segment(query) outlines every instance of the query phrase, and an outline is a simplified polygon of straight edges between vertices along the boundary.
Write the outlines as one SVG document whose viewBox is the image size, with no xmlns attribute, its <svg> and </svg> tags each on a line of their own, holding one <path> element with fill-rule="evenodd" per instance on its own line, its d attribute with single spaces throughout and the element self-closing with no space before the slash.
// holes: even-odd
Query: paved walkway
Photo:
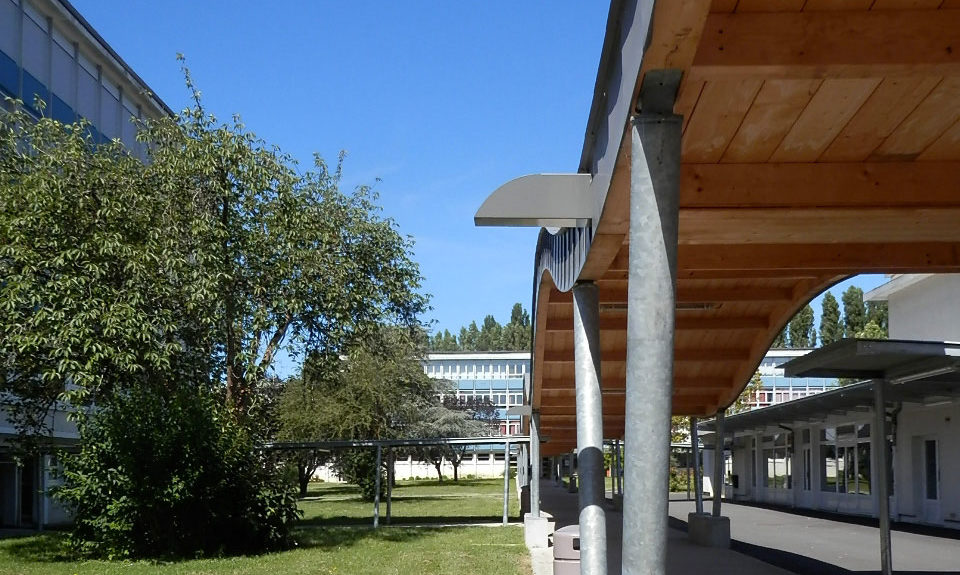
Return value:
<svg viewBox="0 0 960 575">
<path fill-rule="evenodd" d="M 700 547 L 689 542 L 685 533 L 676 529 L 670 529 L 668 534 L 667 573 L 671 575 L 683 575 L 691 573 L 707 573 L 723 575 L 785 575 L 789 572 L 746 555 L 729 550 Z M 578 496 L 554 485 L 552 481 L 546 480 L 541 483 L 542 509 L 553 516 L 556 528 L 576 523 L 578 514 Z M 621 570 L 622 514 L 608 506 L 607 513 L 608 575 L 619 575 Z M 535 551 L 531 555 L 535 575 L 552 575 L 552 549 Z"/>
<path fill-rule="evenodd" d="M 800 574 L 817 574 L 878 573 L 880 568 L 879 553 L 879 531 L 874 520 L 817 514 L 797 513 L 732 503 L 723 501 L 722 514 L 731 518 L 732 548 Z M 960 573 L 960 531 L 918 528 L 899 524 L 891 533 L 893 566 L 896 573 Z M 672 501 L 669 508 L 673 522 L 686 521 L 687 513 L 693 510 L 693 502 Z"/>
</svg>

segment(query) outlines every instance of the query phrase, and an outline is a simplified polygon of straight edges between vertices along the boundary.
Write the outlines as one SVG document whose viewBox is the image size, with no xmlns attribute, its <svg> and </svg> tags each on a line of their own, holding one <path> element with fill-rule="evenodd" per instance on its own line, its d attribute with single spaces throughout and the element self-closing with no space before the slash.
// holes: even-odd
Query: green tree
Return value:
<svg viewBox="0 0 960 575">
<path fill-rule="evenodd" d="M 420 412 L 420 416 L 411 429 L 413 437 L 430 438 L 474 437 L 489 434 L 489 426 L 481 420 L 475 419 L 468 409 L 461 409 L 458 403 L 437 401 L 430 404 Z M 454 468 L 454 481 L 458 481 L 458 468 L 465 454 L 466 446 L 457 446 L 437 445 L 420 447 L 414 450 L 420 460 L 430 461 L 436 469 L 439 483 L 443 481 L 442 466 L 444 459 L 449 460 Z"/>
<path fill-rule="evenodd" d="M 504 326 L 500 349 L 511 351 L 529 351 L 531 344 L 531 322 L 529 314 L 520 303 L 515 303 L 512 309 L 510 322 Z"/>
<path fill-rule="evenodd" d="M 841 319 L 839 305 L 836 299 L 831 292 L 827 291 L 823 298 L 820 325 L 819 329 L 821 345 L 828 345 L 837 341 L 843 337 L 844 326 Z"/>
<path fill-rule="evenodd" d="M 763 381 L 759 371 L 756 371 L 747 385 L 738 397 L 736 401 L 727 409 L 726 414 L 731 415 L 751 410 L 751 403 L 757 400 L 756 394 L 761 391 L 763 387 Z"/>
<path fill-rule="evenodd" d="M 310 385 L 301 377 L 292 377 L 285 382 L 275 412 L 278 428 L 276 439 L 280 441 L 316 441 L 329 439 L 328 432 L 331 423 L 326 419 L 326 398 L 319 386 Z M 287 459 L 289 463 L 297 469 L 297 478 L 300 497 L 306 497 L 310 480 L 317 469 L 328 460 L 328 452 L 315 449 L 305 449 L 291 453 Z"/>
<path fill-rule="evenodd" d="M 770 346 L 772 348 L 786 348 L 788 345 L 788 338 L 787 336 L 789 324 L 784 329 L 777 334 Z"/>
<path fill-rule="evenodd" d="M 460 347 L 463 351 L 478 351 L 479 349 L 480 331 L 475 321 L 472 321 L 468 328 L 461 328 L 460 341 L 459 339 Z"/>
<path fill-rule="evenodd" d="M 492 315 L 487 315 L 484 319 L 477 339 L 476 348 L 477 351 L 492 351 L 500 349 L 503 328 Z"/>
<path fill-rule="evenodd" d="M 788 325 L 790 347 L 799 348 L 808 348 L 816 346 L 816 332 L 814 328 L 814 313 L 812 307 L 808 304 L 795 315 Z"/>
<path fill-rule="evenodd" d="M 874 323 L 882 333 L 884 338 L 888 338 L 889 324 L 889 318 L 888 303 L 885 301 L 870 301 L 866 303 L 866 314 L 867 324 Z"/>
<path fill-rule="evenodd" d="M 870 320 L 865 326 L 863 330 L 859 331 L 856 335 L 857 338 L 868 339 L 887 339 L 887 332 L 874 321 Z"/>
<path fill-rule="evenodd" d="M 843 293 L 842 298 L 844 317 L 844 337 L 856 337 L 856 334 L 864 329 L 867 321 L 862 289 L 855 286 L 851 286 Z"/>
</svg>

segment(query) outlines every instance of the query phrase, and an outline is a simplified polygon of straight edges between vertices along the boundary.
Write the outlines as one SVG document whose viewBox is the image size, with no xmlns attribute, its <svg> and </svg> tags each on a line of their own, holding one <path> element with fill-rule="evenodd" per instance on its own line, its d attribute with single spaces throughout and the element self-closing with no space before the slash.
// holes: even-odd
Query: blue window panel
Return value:
<svg viewBox="0 0 960 575">
<path fill-rule="evenodd" d="M 460 381 L 459 384 L 459 389 L 462 390 L 472 390 L 474 386 L 472 381 L 466 380 L 468 381 Z"/>
<path fill-rule="evenodd" d="M 0 50 L 0 88 L 6 96 L 17 97 L 19 90 L 19 70 L 16 61 Z"/>
<path fill-rule="evenodd" d="M 507 388 L 506 381 L 502 380 L 500 380 L 492 382 L 492 388 L 495 390 L 506 390 Z"/>
<path fill-rule="evenodd" d="M 75 113 L 70 106 L 55 94 L 53 93 L 51 107 L 51 117 L 60 122 L 66 124 L 73 123 L 75 119 Z"/>
<path fill-rule="evenodd" d="M 508 380 L 508 389 L 515 391 L 523 391 L 523 379 L 519 380 Z"/>
<path fill-rule="evenodd" d="M 23 69 L 23 102 L 28 109 L 37 115 L 41 115 L 39 109 L 35 103 L 37 96 L 45 102 L 46 102 L 49 109 L 49 98 L 48 91 L 45 85 L 35 78 L 27 71 Z"/>
</svg>

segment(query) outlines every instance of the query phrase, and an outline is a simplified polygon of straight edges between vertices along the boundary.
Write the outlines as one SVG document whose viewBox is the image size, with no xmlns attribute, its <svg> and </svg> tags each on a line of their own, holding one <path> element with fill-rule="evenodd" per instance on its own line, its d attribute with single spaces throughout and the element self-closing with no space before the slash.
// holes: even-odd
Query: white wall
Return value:
<svg viewBox="0 0 960 575">
<path fill-rule="evenodd" d="M 926 277 L 919 281 L 890 294 L 888 298 L 889 310 L 889 332 L 891 339 L 910 339 L 934 341 L 960 341 L 960 274 L 937 274 Z"/>
</svg>

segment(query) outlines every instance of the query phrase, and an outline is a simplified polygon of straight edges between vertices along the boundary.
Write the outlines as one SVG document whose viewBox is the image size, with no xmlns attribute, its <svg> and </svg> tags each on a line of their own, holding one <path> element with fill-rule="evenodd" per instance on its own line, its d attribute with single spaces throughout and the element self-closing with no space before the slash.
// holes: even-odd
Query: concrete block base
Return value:
<svg viewBox="0 0 960 575">
<path fill-rule="evenodd" d="M 729 517 L 715 517 L 709 514 L 688 513 L 688 536 L 691 541 L 701 546 L 721 548 L 730 548 L 730 524 Z"/>
<path fill-rule="evenodd" d="M 548 540 L 550 529 L 548 517 L 542 516 L 537 517 L 527 512 L 524 516 L 524 536 L 526 546 L 530 549 L 540 549 L 548 547 Z"/>
</svg>

